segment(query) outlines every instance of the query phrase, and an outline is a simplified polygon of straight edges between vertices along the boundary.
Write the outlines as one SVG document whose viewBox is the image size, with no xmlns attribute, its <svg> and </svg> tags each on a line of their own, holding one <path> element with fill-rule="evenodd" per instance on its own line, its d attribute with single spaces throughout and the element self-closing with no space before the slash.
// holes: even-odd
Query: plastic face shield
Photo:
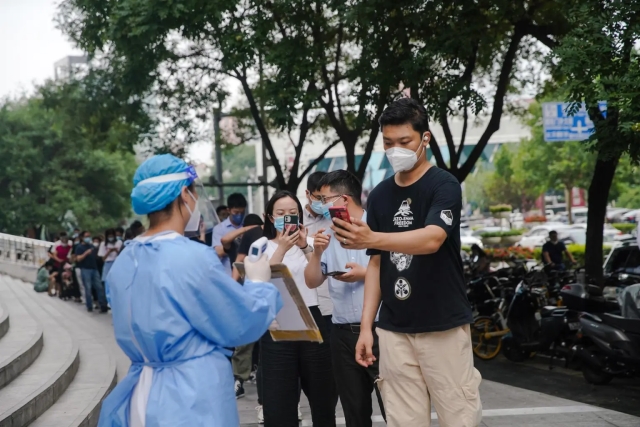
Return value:
<svg viewBox="0 0 640 427">
<path fill-rule="evenodd" d="M 198 177 L 194 166 L 189 166 L 185 171 L 151 178 L 144 181 L 156 183 L 189 180 L 192 186 L 191 195 L 196 201 L 195 206 L 195 210 L 191 212 L 191 217 L 184 231 L 185 237 L 192 238 L 200 238 L 212 235 L 213 228 L 220 222 L 203 184 Z M 188 210 L 188 206 L 182 205 L 181 209 Z"/>
</svg>

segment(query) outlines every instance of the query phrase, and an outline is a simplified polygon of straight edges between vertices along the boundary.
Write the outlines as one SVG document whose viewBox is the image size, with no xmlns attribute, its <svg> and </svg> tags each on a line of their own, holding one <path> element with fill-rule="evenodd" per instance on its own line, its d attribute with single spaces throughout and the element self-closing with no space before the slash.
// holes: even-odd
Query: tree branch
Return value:
<svg viewBox="0 0 640 427">
<path fill-rule="evenodd" d="M 341 140 L 340 139 L 336 139 L 323 150 L 323 152 L 307 166 L 303 172 L 301 173 L 299 178 L 301 179 L 309 173 L 319 162 L 323 160 L 330 150 L 341 142 Z"/>
<path fill-rule="evenodd" d="M 503 59 L 503 62 L 496 88 L 492 113 L 488 125 L 467 159 L 460 169 L 457 177 L 460 183 L 467 177 L 480 157 L 492 135 L 500 129 L 500 121 L 503 113 L 504 99 L 507 93 L 516 56 L 519 46 L 521 40 L 525 34 L 522 30 L 522 23 L 517 23 L 514 28 L 509 45 Z"/>
<path fill-rule="evenodd" d="M 441 151 L 435 137 L 432 132 L 429 144 L 429 145 L 436 159 L 436 162 L 437 166 L 443 169 L 448 170 L 449 168 L 446 164 L 445 162 Z"/>
</svg>

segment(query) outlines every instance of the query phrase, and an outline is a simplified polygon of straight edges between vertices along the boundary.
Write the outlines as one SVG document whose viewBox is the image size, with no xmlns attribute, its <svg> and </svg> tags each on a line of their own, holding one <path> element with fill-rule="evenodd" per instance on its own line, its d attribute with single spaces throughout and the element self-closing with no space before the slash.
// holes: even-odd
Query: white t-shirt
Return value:
<svg viewBox="0 0 640 427">
<path fill-rule="evenodd" d="M 117 240 L 113 243 L 109 242 L 101 242 L 98 252 L 98 256 L 102 257 L 106 255 L 107 249 L 116 248 L 118 252 L 110 252 L 104 262 L 113 262 L 117 258 L 118 254 L 122 247 L 123 242 Z"/>
<path fill-rule="evenodd" d="M 298 246 L 293 246 L 285 255 L 282 263 L 286 265 L 291 273 L 300 293 L 308 307 L 318 306 L 318 297 L 315 289 L 309 289 L 305 282 L 304 271 L 308 263 L 306 256 Z M 270 240 L 265 253 L 270 260 L 277 248 L 277 243 Z M 313 241 L 309 238 L 307 238 L 309 245 L 313 246 Z"/>
<path fill-rule="evenodd" d="M 311 214 L 305 207 L 304 225 L 307 229 L 310 237 L 315 235 L 319 229 L 324 229 L 331 232 L 330 227 L 332 224 L 331 220 L 326 219 L 323 215 L 316 216 Z M 329 285 L 327 280 L 325 280 L 322 285 L 316 288 L 320 311 L 323 316 L 333 315 L 333 303 L 330 296 L 329 289 Z"/>
</svg>

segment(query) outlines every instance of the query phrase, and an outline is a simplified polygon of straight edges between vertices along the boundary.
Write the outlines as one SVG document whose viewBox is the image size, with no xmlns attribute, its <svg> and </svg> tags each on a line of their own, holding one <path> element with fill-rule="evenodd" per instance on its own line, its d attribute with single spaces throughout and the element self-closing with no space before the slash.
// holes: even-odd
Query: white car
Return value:
<svg viewBox="0 0 640 427">
<path fill-rule="evenodd" d="M 624 222 L 638 222 L 638 218 L 640 215 L 640 209 L 635 209 L 637 210 L 632 210 L 622 215 L 621 216 L 621 220 Z"/>
<path fill-rule="evenodd" d="M 621 231 L 617 229 L 610 224 L 604 224 L 603 236 L 608 237 L 612 239 L 619 240 L 624 240 L 633 236 L 625 234 Z M 575 224 L 571 226 L 570 225 L 570 229 L 574 229 L 583 230 L 586 232 L 587 224 Z"/>
<path fill-rule="evenodd" d="M 469 247 L 475 244 L 482 248 L 483 246 L 481 239 L 473 235 L 473 231 L 470 229 L 461 229 L 460 234 L 461 246 Z"/>
<path fill-rule="evenodd" d="M 533 227 L 529 232 L 522 236 L 522 239 L 515 245 L 521 247 L 532 248 L 541 247 L 546 242 L 550 231 L 554 230 L 560 232 L 569 227 L 565 224 L 561 223 L 547 223 Z"/>
</svg>

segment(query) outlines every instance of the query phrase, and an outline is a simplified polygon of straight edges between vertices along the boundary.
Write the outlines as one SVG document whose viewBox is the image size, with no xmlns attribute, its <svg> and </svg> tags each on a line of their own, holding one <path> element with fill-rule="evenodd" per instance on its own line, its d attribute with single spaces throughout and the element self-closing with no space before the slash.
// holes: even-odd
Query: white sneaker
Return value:
<svg viewBox="0 0 640 427">
<path fill-rule="evenodd" d="M 298 420 L 301 421 L 302 421 L 303 418 L 302 415 L 300 407 L 300 405 L 298 405 Z"/>
<path fill-rule="evenodd" d="M 263 407 L 264 406 L 260 405 L 256 407 L 257 412 L 258 424 L 264 424 L 264 420 Z"/>
</svg>

